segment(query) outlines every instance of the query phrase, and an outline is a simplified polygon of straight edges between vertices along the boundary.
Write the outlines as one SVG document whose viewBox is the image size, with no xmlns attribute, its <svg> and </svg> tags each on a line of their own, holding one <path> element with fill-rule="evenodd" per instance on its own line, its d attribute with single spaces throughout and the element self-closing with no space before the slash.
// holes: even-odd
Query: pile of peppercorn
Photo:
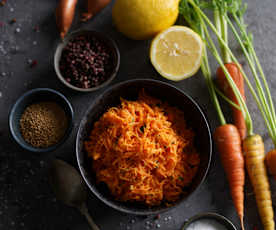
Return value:
<svg viewBox="0 0 276 230">
<path fill-rule="evenodd" d="M 59 65 L 60 67 L 60 71 L 62 75 L 68 83 L 79 88 L 83 88 L 86 89 L 90 88 L 95 87 L 101 84 L 109 78 L 113 69 L 114 61 L 109 47 L 105 43 L 94 36 L 88 34 L 86 35 L 80 35 L 70 40 L 63 50 L 61 56 Z"/>
</svg>

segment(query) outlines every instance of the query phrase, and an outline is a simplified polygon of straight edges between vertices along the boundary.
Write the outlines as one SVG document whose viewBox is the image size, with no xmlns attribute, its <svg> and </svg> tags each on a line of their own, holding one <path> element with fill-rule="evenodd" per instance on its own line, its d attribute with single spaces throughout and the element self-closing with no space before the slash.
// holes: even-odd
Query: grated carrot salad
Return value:
<svg viewBox="0 0 276 230">
<path fill-rule="evenodd" d="M 106 183 L 112 194 L 117 200 L 126 201 L 138 201 L 150 206 L 159 205 L 161 202 L 170 203 L 178 200 L 183 192 L 183 188 L 189 186 L 198 169 L 200 161 L 199 155 L 193 145 L 194 133 L 191 129 L 187 128 L 184 118 L 184 113 L 178 109 L 149 96 L 142 90 L 137 101 L 129 101 L 122 99 L 120 107 L 112 107 L 95 123 L 90 135 L 89 140 L 85 142 L 85 148 L 88 153 L 88 156 L 93 158 L 93 169 L 96 174 L 97 181 Z"/>
</svg>

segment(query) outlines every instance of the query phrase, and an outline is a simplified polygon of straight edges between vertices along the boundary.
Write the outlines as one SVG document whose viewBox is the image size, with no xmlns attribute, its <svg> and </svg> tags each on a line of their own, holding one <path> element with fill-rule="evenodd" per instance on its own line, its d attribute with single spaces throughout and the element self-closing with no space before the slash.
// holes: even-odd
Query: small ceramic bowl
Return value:
<svg viewBox="0 0 276 230">
<path fill-rule="evenodd" d="M 54 65 L 57 76 L 62 83 L 68 87 L 76 91 L 83 92 L 91 92 L 97 90 L 106 86 L 115 78 L 119 69 L 120 63 L 120 53 L 117 45 L 114 40 L 99 32 L 94 31 L 82 30 L 80 31 L 74 32 L 66 37 L 63 42 L 59 43 L 56 50 L 54 60 Z M 67 82 L 62 75 L 60 70 L 60 66 L 59 66 L 62 53 L 68 42 L 79 35 L 91 35 L 104 42 L 109 48 L 111 52 L 113 60 L 114 60 L 111 74 L 107 77 L 106 81 L 95 87 L 90 88 L 86 89 L 77 87 Z"/>
<path fill-rule="evenodd" d="M 67 138 L 68 138 L 73 126 L 73 120 L 74 114 L 73 109 L 70 103 L 65 96 L 58 92 L 54 90 L 46 88 L 38 88 L 29 91 L 22 95 L 16 102 L 13 106 L 10 112 L 9 119 L 9 123 L 10 131 L 13 137 L 18 144 L 23 148 L 29 151 L 34 152 L 49 152 L 54 150 L 64 143 Z M 52 101 L 56 103 L 63 108 L 68 118 L 68 126 L 64 136 L 58 143 L 49 147 L 45 148 L 36 148 L 31 145 L 24 140 L 21 134 L 20 127 L 20 119 L 26 107 L 34 103 L 38 103 L 44 101 Z"/>
<path fill-rule="evenodd" d="M 207 212 L 208 213 L 204 213 L 198 214 L 192 217 L 186 222 L 185 223 L 182 229 L 182 230 L 186 230 L 191 224 L 197 221 L 204 220 L 202 219 L 214 220 L 216 221 L 223 226 L 228 230 L 237 230 L 236 228 L 230 220 L 223 216 L 215 213 Z"/>
<path fill-rule="evenodd" d="M 129 214 L 142 215 L 151 215 L 160 213 L 168 210 L 186 201 L 186 199 L 196 191 L 204 180 L 208 171 L 212 153 L 212 138 L 208 122 L 203 112 L 200 107 L 192 98 L 182 91 L 171 85 L 160 81 L 145 79 L 136 79 L 123 82 L 109 88 L 100 96 L 96 99 L 87 111 L 80 123 L 76 141 L 76 151 L 78 164 L 82 175 L 92 193 L 107 205 L 115 209 Z M 88 158 L 87 153 L 84 148 L 84 143 L 88 138 L 94 123 L 111 107 L 120 105 L 120 97 L 129 100 L 136 100 L 139 92 L 143 89 L 152 96 L 167 102 L 171 105 L 177 107 L 185 112 L 185 116 L 188 126 L 193 128 L 196 134 L 195 144 L 201 156 L 201 160 L 198 172 L 189 188 L 185 189 L 185 194 L 169 208 L 164 202 L 158 206 L 151 207 L 133 202 L 121 202 L 114 199 L 107 186 L 97 183 L 95 175 L 91 167 L 92 166 L 92 162 L 91 158 Z"/>
</svg>

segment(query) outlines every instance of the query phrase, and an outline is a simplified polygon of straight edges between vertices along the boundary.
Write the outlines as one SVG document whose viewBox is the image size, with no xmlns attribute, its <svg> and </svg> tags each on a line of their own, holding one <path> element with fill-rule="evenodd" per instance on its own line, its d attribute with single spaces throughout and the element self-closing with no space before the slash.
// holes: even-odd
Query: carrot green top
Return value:
<svg viewBox="0 0 276 230">
<path fill-rule="evenodd" d="M 224 72 L 227 79 L 239 103 L 240 110 L 241 110 L 245 119 L 248 132 L 248 136 L 253 134 L 253 126 L 251 117 L 246 104 L 239 90 L 230 75 L 228 71 L 224 65 L 224 61 L 230 60 L 230 58 L 236 63 L 238 64 L 237 58 L 234 55 L 225 40 L 226 33 L 224 32 L 223 38 L 220 31 L 217 30 L 216 26 L 212 23 L 203 11 L 204 7 L 212 7 L 216 6 L 218 10 L 222 10 L 226 9 L 226 5 L 218 4 L 214 5 L 215 1 L 208 5 L 202 1 L 196 0 L 182 0 L 180 3 L 180 13 L 193 29 L 200 34 L 203 40 L 221 67 Z M 222 112 L 217 99 L 215 89 L 211 78 L 210 69 L 208 65 L 207 56 L 205 55 L 202 62 L 202 69 L 205 76 L 207 72 L 207 79 L 206 77 L 207 84 L 211 97 L 219 116 L 221 123 L 225 123 L 225 119 L 221 116 Z M 207 26 L 209 26 L 219 40 L 221 48 L 225 50 L 224 58 L 221 57 L 209 33 Z M 243 70 L 240 67 L 240 71 L 244 74 Z M 219 2 L 223 2 L 222 0 Z"/>
</svg>

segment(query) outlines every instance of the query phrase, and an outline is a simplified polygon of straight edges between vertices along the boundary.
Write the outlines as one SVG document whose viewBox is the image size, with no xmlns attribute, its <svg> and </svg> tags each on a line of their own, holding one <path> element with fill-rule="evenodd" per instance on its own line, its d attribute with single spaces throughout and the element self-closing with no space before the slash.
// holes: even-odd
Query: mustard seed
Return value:
<svg viewBox="0 0 276 230">
<path fill-rule="evenodd" d="M 21 117 L 20 122 L 20 127 L 21 133 L 25 141 L 34 147 L 39 148 L 45 148 L 54 145 L 59 142 L 64 135 L 66 131 L 68 124 L 68 119 L 63 109 L 57 104 L 53 102 L 41 102 L 39 103 L 33 104 L 27 107 L 24 111 Z"/>
</svg>

